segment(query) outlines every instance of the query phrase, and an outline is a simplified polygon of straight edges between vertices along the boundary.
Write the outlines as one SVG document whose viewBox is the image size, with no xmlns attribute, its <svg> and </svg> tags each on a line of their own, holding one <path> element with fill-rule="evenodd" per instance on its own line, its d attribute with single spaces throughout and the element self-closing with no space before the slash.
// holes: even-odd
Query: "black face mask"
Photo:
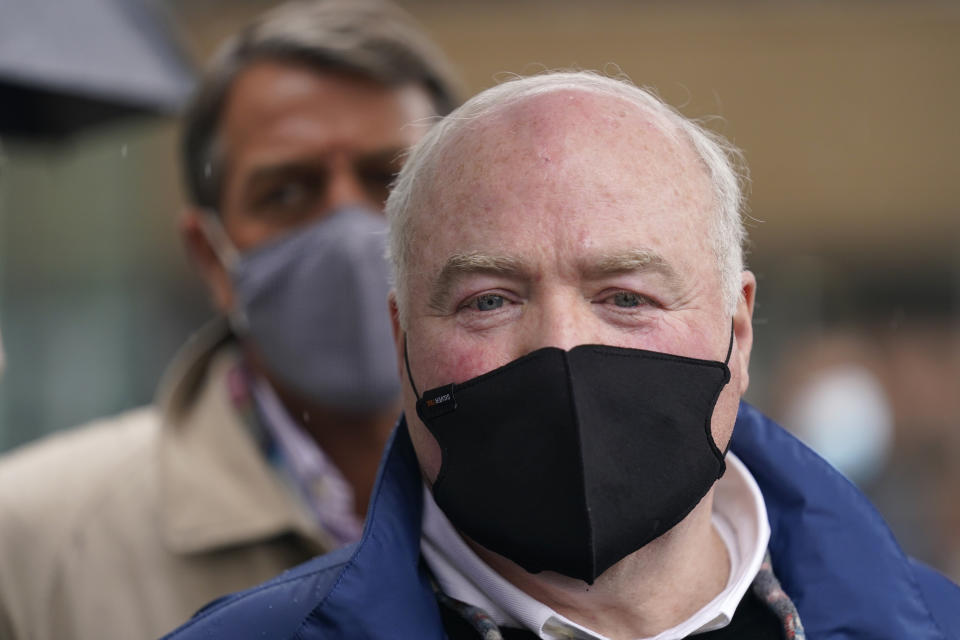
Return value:
<svg viewBox="0 0 960 640">
<path fill-rule="evenodd" d="M 648 351 L 597 345 L 582 345 L 567 351 L 551 347 L 540 349 L 478 377 L 425 392 L 416 405 L 417 414 L 438 441 L 443 459 L 432 491 L 438 505 L 457 529 L 484 547 L 504 556 L 530 572 L 553 571 L 591 583 L 612 565 L 678 524 L 699 502 L 725 470 L 724 456 L 712 438 L 711 417 L 721 390 L 730 379 L 729 362 L 733 333 L 725 362 L 702 360 Z M 418 394 L 407 361 L 406 366 L 413 391 Z"/>
</svg>

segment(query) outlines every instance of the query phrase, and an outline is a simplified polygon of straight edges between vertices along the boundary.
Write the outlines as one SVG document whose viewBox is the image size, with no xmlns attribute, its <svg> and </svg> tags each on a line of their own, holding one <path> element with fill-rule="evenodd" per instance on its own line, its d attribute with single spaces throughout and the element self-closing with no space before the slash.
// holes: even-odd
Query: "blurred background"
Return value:
<svg viewBox="0 0 960 640">
<path fill-rule="evenodd" d="M 759 278 L 750 400 L 819 450 L 872 497 L 908 551 L 960 581 L 960 331 L 960 82 L 960 3 L 917 0 L 897 2 L 655 2 L 546 0 L 540 2 L 401 0 L 452 57 L 471 93 L 489 86 L 508 73 L 530 73 L 547 68 L 574 67 L 626 73 L 636 84 L 651 86 L 687 116 L 703 118 L 743 149 L 752 173 L 749 264 Z M 83 422 L 149 402 L 172 353 L 212 312 L 176 238 L 176 222 L 182 201 L 175 118 L 98 112 L 62 99 L 50 123 L 12 132 L 0 129 L 0 326 L 8 364 L 0 382 L 0 452 Z M 133 65 L 137 56 L 119 48 L 164 36 L 156 48 L 169 84 L 146 99 L 127 96 L 131 112 L 170 113 L 188 92 L 190 74 L 224 37 L 272 3 L 252 0 L 143 0 L 144 14 L 133 21 L 149 35 L 106 38 L 121 27 L 89 19 L 92 12 L 134 6 L 134 0 L 87 0 L 74 4 L 69 36 L 94 41 L 107 58 L 97 69 Z M 13 30 L 34 60 L 46 45 L 30 25 L 0 24 L 0 75 Z M 0 81 L 0 124 L 9 121 L 13 106 L 6 80 Z M 20 0 L 0 0 L 6 18 Z M 97 116 L 80 123 L 64 120 L 88 112 Z M 73 46 L 65 34 L 52 39 L 62 48 Z"/>
</svg>

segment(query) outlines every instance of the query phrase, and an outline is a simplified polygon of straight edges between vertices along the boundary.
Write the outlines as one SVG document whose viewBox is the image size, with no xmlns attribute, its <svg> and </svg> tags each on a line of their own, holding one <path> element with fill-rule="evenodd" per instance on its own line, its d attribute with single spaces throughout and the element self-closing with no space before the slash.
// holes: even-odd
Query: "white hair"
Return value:
<svg viewBox="0 0 960 640">
<path fill-rule="evenodd" d="M 432 127 L 412 150 L 390 193 L 385 209 L 390 224 L 388 254 L 392 266 L 394 287 L 402 325 L 406 326 L 407 282 L 407 267 L 416 242 L 411 224 L 412 214 L 418 204 L 421 187 L 432 185 L 440 167 L 436 160 L 453 139 L 457 138 L 467 123 L 490 117 L 508 106 L 532 97 L 559 91 L 573 90 L 619 98 L 632 103 L 656 119 L 666 134 L 676 138 L 677 133 L 690 144 L 702 162 L 713 187 L 715 213 L 709 239 L 716 258 L 726 311 L 732 315 L 741 296 L 740 275 L 744 267 L 743 248 L 746 236 L 741 213 L 744 202 L 743 186 L 748 179 L 740 151 L 720 135 L 685 117 L 650 91 L 636 86 L 624 79 L 617 79 L 586 71 L 570 72 L 550 72 L 528 77 L 515 78 L 479 93 Z"/>
</svg>

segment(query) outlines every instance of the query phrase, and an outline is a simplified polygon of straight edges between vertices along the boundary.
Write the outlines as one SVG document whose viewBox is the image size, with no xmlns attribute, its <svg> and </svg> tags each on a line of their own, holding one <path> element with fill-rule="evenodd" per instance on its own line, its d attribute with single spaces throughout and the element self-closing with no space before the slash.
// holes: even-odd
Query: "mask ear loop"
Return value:
<svg viewBox="0 0 960 640">
<path fill-rule="evenodd" d="M 414 382 L 409 364 L 407 342 L 407 335 L 405 331 L 404 336 L 404 361 L 406 370 L 411 387 L 413 390 L 416 398 L 419 399 L 420 395 Z"/>
<path fill-rule="evenodd" d="M 223 267 L 230 274 L 234 272 L 240 260 L 240 253 L 228 236 L 219 214 L 214 209 L 202 208 L 197 219 L 201 229 L 205 235 L 211 248 Z M 249 331 L 249 324 L 243 305 L 239 305 L 227 314 L 231 326 L 234 332 L 241 335 Z"/>
<path fill-rule="evenodd" d="M 731 329 L 727 355 L 723 364 L 727 369 L 727 380 L 729 380 L 730 373 L 728 366 L 729 360 L 732 354 L 732 350 L 734 339 L 734 322 L 731 318 Z M 729 450 L 732 442 L 732 436 L 727 442 L 721 454 L 721 469 L 718 475 L 718 478 L 722 476 L 726 468 L 725 457 Z M 713 437 L 711 432 L 710 437 L 711 442 L 713 442 Z M 715 442 L 713 446 L 716 447 Z"/>
<path fill-rule="evenodd" d="M 731 326 L 730 339 L 728 347 L 728 351 L 724 361 L 724 365 L 728 365 L 732 353 L 732 349 L 734 341 L 734 322 L 732 318 L 731 322 Z"/>
<path fill-rule="evenodd" d="M 221 220 L 217 213 L 210 209 L 202 209 L 197 219 L 213 250 L 220 262 L 228 271 L 234 269 L 240 258 L 240 253 L 228 236 Z"/>
</svg>

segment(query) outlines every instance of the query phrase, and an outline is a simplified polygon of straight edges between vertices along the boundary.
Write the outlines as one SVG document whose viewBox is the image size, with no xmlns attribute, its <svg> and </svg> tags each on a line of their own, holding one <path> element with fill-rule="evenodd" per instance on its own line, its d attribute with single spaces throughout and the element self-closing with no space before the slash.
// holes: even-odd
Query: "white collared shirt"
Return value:
<svg viewBox="0 0 960 640">
<path fill-rule="evenodd" d="M 582 640 L 608 640 L 604 637 L 566 618 L 514 586 L 491 568 L 466 544 L 434 501 L 431 492 L 425 487 L 421 549 L 424 557 L 444 593 L 453 598 L 481 608 L 500 625 L 526 628 L 545 640 L 573 639 Z M 726 455 L 727 471 L 715 485 L 712 522 L 727 549 L 730 562 L 730 574 L 725 588 L 714 598 L 685 621 L 652 637 L 637 640 L 676 640 L 727 626 L 743 596 L 756 576 L 765 555 L 770 534 L 763 497 L 750 472 L 733 453 Z"/>
</svg>

